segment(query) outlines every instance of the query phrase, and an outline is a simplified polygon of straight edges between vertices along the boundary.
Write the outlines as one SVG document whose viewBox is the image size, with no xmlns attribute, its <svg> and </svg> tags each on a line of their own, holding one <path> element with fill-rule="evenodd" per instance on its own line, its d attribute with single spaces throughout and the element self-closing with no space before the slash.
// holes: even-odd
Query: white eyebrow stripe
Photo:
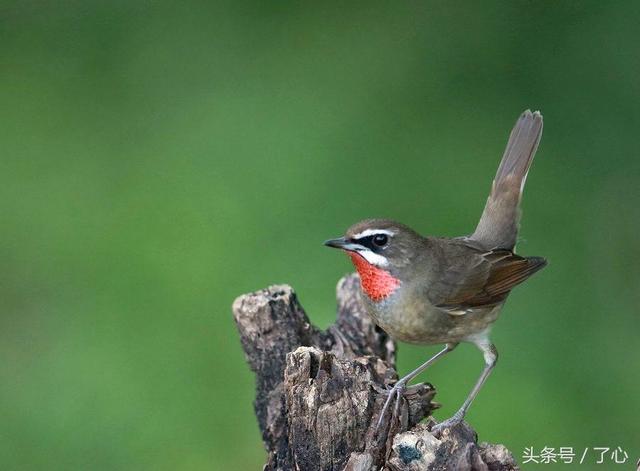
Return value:
<svg viewBox="0 0 640 471">
<path fill-rule="evenodd" d="M 365 230 L 352 236 L 353 239 L 357 239 L 374 235 L 379 234 L 383 234 L 389 236 L 394 236 L 395 232 L 389 230 L 381 229 L 367 229 Z"/>
</svg>

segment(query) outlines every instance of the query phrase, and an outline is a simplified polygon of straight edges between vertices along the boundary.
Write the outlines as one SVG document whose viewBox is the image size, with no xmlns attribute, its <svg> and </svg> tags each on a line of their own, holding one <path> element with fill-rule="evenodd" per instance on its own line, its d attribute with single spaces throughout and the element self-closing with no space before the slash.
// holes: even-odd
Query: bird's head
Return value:
<svg viewBox="0 0 640 471">
<path fill-rule="evenodd" d="M 355 224 L 348 229 L 344 237 L 329 240 L 325 242 L 326 246 L 342 249 L 347 252 L 360 276 L 363 290 L 372 300 L 377 301 L 384 299 L 394 292 L 401 283 L 407 266 L 414 260 L 417 252 L 422 246 L 422 237 L 413 230 L 402 224 L 387 219 L 369 219 Z"/>
</svg>

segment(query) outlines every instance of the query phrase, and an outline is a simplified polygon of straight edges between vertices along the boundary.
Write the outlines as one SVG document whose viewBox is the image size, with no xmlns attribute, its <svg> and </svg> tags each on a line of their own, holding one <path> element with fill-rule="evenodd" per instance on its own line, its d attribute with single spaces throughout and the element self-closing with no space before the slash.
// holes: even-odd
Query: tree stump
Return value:
<svg viewBox="0 0 640 471">
<path fill-rule="evenodd" d="M 336 323 L 323 332 L 311 325 L 292 288 L 286 285 L 279 285 L 238 297 L 233 304 L 233 312 L 247 361 L 256 375 L 257 389 L 254 407 L 268 456 L 265 471 L 314 470 L 374 471 L 382 469 L 391 471 L 454 470 L 518 470 L 512 454 L 502 445 L 478 444 L 476 433 L 465 423 L 444 432 L 438 439 L 428 431 L 431 424 L 419 423 L 439 406 L 433 400 L 436 390 L 428 382 L 407 388 L 398 414 L 385 421 L 382 429 L 376 432 L 376 424 L 389 389 L 398 379 L 395 369 L 395 344 L 369 317 L 363 304 L 357 275 L 353 274 L 341 279 L 337 288 L 338 310 Z"/>
</svg>

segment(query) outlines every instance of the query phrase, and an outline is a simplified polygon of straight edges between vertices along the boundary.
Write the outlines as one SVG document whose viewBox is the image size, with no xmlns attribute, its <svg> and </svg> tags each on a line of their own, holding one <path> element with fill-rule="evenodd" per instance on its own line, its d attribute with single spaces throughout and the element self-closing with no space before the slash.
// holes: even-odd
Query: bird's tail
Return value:
<svg viewBox="0 0 640 471">
<path fill-rule="evenodd" d="M 477 241 L 487 248 L 503 248 L 512 250 L 516 242 L 520 216 L 520 202 L 527 175 L 539 144 L 543 128 L 543 119 L 541 113 L 527 110 L 520 116 L 511 133 L 502 159 L 493 182 L 492 188 L 479 223 L 471 238 Z"/>
</svg>

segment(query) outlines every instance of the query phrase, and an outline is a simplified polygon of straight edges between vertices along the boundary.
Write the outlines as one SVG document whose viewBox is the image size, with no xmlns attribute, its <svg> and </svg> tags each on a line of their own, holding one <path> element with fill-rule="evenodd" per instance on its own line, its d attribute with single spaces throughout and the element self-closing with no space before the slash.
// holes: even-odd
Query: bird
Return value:
<svg viewBox="0 0 640 471">
<path fill-rule="evenodd" d="M 350 258 L 360 278 L 360 288 L 366 309 L 374 322 L 394 340 L 421 345 L 444 345 L 440 351 L 395 383 L 389 392 L 376 426 L 379 430 L 395 398 L 397 416 L 404 391 L 410 381 L 463 342 L 475 345 L 483 354 L 484 368 L 462 405 L 453 416 L 433 426 L 431 431 L 436 436 L 461 422 L 497 362 L 498 351 L 490 339 L 490 331 L 512 289 L 546 266 L 546 258 L 537 256 L 522 256 L 515 253 L 521 212 L 520 205 L 527 176 L 542 136 L 543 118 L 539 111 L 526 110 L 518 118 L 511 132 L 480 219 L 473 234 L 452 238 L 423 236 L 406 225 L 387 219 L 369 219 L 361 221 L 348 228 L 344 236 L 325 241 L 326 246 L 343 250 Z"/>
</svg>

